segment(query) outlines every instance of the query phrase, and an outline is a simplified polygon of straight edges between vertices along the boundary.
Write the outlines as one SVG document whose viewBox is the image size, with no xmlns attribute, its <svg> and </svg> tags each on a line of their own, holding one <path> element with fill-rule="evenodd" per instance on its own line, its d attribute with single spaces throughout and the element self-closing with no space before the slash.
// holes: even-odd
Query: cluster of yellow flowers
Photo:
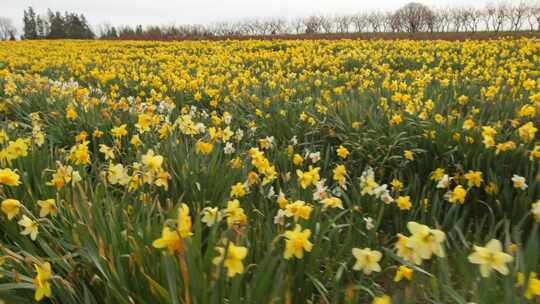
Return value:
<svg viewBox="0 0 540 304">
<path fill-rule="evenodd" d="M 177 281 L 169 268 L 165 276 L 150 267 L 176 257 L 186 303 L 196 290 L 189 283 L 195 272 L 203 272 L 209 288 L 235 288 L 218 280 L 265 280 L 283 281 L 284 299 L 294 298 L 295 291 L 320 293 L 322 299 L 335 291 L 337 302 L 356 297 L 378 303 L 400 302 L 413 288 L 393 297 L 385 293 L 396 290 L 447 263 L 447 254 L 479 266 L 477 280 L 494 274 L 511 281 L 527 300 L 540 300 L 540 278 L 524 263 L 525 239 L 535 235 L 540 219 L 540 141 L 538 135 L 540 100 L 540 42 L 534 39 L 497 41 L 431 42 L 395 41 L 338 41 L 114 42 L 32 41 L 0 44 L 0 194 L 3 237 L 0 270 L 12 266 L 10 279 L 19 284 L 21 272 L 33 276 L 34 300 L 55 297 L 55 290 L 82 288 L 73 275 L 80 273 L 89 284 L 85 289 L 109 286 L 107 280 L 120 280 L 126 273 L 140 275 L 153 296 L 173 296 L 164 287 Z M 126 298 L 151 301 L 147 296 L 130 297 L 138 292 L 126 285 Z M 277 277 L 258 274 L 258 270 L 275 268 Z M 358 296 L 358 289 L 370 289 L 370 296 Z M 394 283 L 384 278 L 391 269 Z"/>
</svg>

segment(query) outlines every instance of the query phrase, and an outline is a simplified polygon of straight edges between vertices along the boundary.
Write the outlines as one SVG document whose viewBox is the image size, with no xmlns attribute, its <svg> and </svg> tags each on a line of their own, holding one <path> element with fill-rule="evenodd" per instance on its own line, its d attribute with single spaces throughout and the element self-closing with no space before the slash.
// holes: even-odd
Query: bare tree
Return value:
<svg viewBox="0 0 540 304">
<path fill-rule="evenodd" d="M 471 8 L 470 15 L 471 29 L 473 32 L 477 32 L 479 30 L 479 26 L 482 19 L 484 15 L 482 10 L 477 8 Z"/>
<path fill-rule="evenodd" d="M 532 12 L 533 17 L 536 21 L 537 27 L 536 29 L 540 31 L 540 3 L 538 3 L 533 7 Z"/>
<path fill-rule="evenodd" d="M 382 31 L 382 29 L 384 22 L 385 16 L 382 12 L 376 11 L 374 11 L 367 15 L 367 20 L 372 31 L 374 32 L 378 32 Z"/>
<path fill-rule="evenodd" d="M 434 13 L 434 16 L 432 24 L 429 27 L 430 32 L 442 32 L 443 30 L 443 25 L 442 14 L 441 10 L 436 10 L 432 13 Z"/>
<path fill-rule="evenodd" d="M 528 8 L 526 15 L 526 19 L 529 26 L 530 31 L 539 30 L 540 30 L 540 3 L 535 3 L 537 4 L 530 5 Z"/>
<path fill-rule="evenodd" d="M 274 35 L 283 34 L 286 32 L 287 26 L 287 22 L 285 19 L 281 18 L 275 18 L 266 21 L 268 29 L 270 34 Z"/>
<path fill-rule="evenodd" d="M 202 25 L 193 24 L 190 24 L 186 25 L 182 25 L 175 27 L 173 32 L 175 33 L 175 36 L 173 36 L 173 39 L 178 38 L 201 37 L 206 37 L 211 36 L 211 35 L 207 29 Z M 174 33 L 169 33 L 172 34 Z"/>
<path fill-rule="evenodd" d="M 494 21 L 496 13 L 496 7 L 492 4 L 488 4 L 483 10 L 483 16 L 484 14 L 483 20 L 484 22 L 485 30 L 488 31 L 492 30 L 492 26 L 494 23 Z"/>
<path fill-rule="evenodd" d="M 534 12 L 534 5 L 529 5 L 526 12 L 525 16 L 525 20 L 527 23 L 529 27 L 527 28 L 531 31 L 533 31 L 536 27 L 536 22 L 535 20 L 533 10 Z"/>
<path fill-rule="evenodd" d="M 440 25 L 439 26 L 439 30 L 442 32 L 449 32 L 451 28 L 452 22 L 451 13 L 451 9 L 449 8 L 442 8 L 437 11 L 436 16 L 438 16 L 439 21 Z"/>
<path fill-rule="evenodd" d="M 5 40 L 12 39 L 15 37 L 16 33 L 16 29 L 14 25 L 13 24 L 12 20 L 6 17 L 0 17 L 0 40 Z"/>
<path fill-rule="evenodd" d="M 346 15 L 342 15 L 344 16 L 339 16 L 335 17 L 335 21 L 334 21 L 337 27 L 337 31 L 341 33 L 348 33 L 350 29 L 352 21 L 352 16 Z"/>
<path fill-rule="evenodd" d="M 319 15 L 321 28 L 325 33 L 330 33 L 334 32 L 335 25 L 334 20 L 335 19 L 329 16 L 325 16 L 321 15 L 320 17 Z"/>
<path fill-rule="evenodd" d="M 256 34 L 259 35 L 266 35 L 271 34 L 271 25 L 269 22 L 262 20 L 255 20 L 254 25 L 256 30 Z"/>
<path fill-rule="evenodd" d="M 428 25 L 434 17 L 434 13 L 430 8 L 425 5 L 415 2 L 411 2 L 396 11 L 394 15 L 399 21 L 405 31 L 413 33 L 423 31 L 427 29 Z"/>
<path fill-rule="evenodd" d="M 457 32 L 464 30 L 466 18 L 463 13 L 463 9 L 455 7 L 450 9 L 450 19 L 452 26 L 452 31 Z"/>
<path fill-rule="evenodd" d="M 305 33 L 320 33 L 322 27 L 322 23 L 321 16 L 318 16 L 314 15 L 303 19 L 304 29 L 305 27 Z"/>
<path fill-rule="evenodd" d="M 291 21 L 291 26 L 295 34 L 299 34 L 307 32 L 306 31 L 303 18 L 295 18 L 295 19 Z"/>
<path fill-rule="evenodd" d="M 496 6 L 489 6 L 488 11 L 491 16 L 491 22 L 492 30 L 496 32 L 498 32 L 504 30 L 504 24 L 506 17 L 507 19 L 508 10 L 507 5 L 503 3 L 499 3 L 499 5 L 495 7 Z"/>
<path fill-rule="evenodd" d="M 510 23 L 510 30 L 517 31 L 519 31 L 522 27 L 524 20 L 526 17 L 527 12 L 529 9 L 528 5 L 524 2 L 523 1 L 518 4 L 518 5 L 511 7 L 508 8 L 508 12 L 507 17 Z"/>
<path fill-rule="evenodd" d="M 380 23 L 381 23 L 380 27 L 382 32 L 387 32 L 391 31 L 390 23 L 388 19 L 392 14 L 391 12 L 381 12 L 381 14 L 380 19 L 381 17 Z"/>
<path fill-rule="evenodd" d="M 432 33 L 435 32 L 440 32 L 444 31 L 444 22 L 443 18 L 442 11 L 438 10 L 439 11 L 433 11 L 433 16 L 427 20 L 427 27 L 428 31 Z"/>
<path fill-rule="evenodd" d="M 238 23 L 238 30 L 242 35 L 253 36 L 257 34 L 256 31 L 255 20 L 251 20 L 247 19 L 249 20 L 244 20 Z"/>
<path fill-rule="evenodd" d="M 463 31 L 472 32 L 477 32 L 479 22 L 482 15 L 481 11 L 473 7 L 463 7 L 456 10 L 456 22 L 462 23 L 460 27 Z"/>
<path fill-rule="evenodd" d="M 369 23 L 367 19 L 367 14 L 363 13 L 360 13 L 353 16 L 352 17 L 352 22 L 355 32 L 362 33 L 360 32 L 365 32 L 367 27 L 368 27 Z"/>
<path fill-rule="evenodd" d="M 238 35 L 239 31 L 236 29 L 237 27 L 234 23 L 223 21 L 222 22 L 218 22 L 210 25 L 209 30 L 213 35 L 220 36 L 231 36 Z"/>
</svg>

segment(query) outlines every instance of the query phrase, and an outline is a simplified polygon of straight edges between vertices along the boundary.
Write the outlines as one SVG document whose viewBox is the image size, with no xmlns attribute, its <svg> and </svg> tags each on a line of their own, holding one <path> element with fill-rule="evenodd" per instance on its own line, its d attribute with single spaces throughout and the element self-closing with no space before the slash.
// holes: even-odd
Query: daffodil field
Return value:
<svg viewBox="0 0 540 304">
<path fill-rule="evenodd" d="M 540 39 L 502 39 L 486 41 L 341 40 L 132 42 L 126 41 L 44 41 L 0 42 L 0 300 L 6 303 L 293 303 L 540 303 L 540 136 Z"/>
</svg>

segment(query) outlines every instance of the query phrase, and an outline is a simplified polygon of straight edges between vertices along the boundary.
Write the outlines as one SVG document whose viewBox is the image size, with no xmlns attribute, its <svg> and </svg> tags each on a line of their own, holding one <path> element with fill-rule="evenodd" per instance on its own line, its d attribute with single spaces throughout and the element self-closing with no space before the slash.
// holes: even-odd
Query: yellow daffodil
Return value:
<svg viewBox="0 0 540 304">
<path fill-rule="evenodd" d="M 364 274 L 368 275 L 374 272 L 380 272 L 381 270 L 379 263 L 382 257 L 382 255 L 379 251 L 368 248 L 361 249 L 357 248 L 353 248 L 352 253 L 356 260 L 356 261 L 353 267 L 354 270 L 358 271 L 362 270 Z"/>
<path fill-rule="evenodd" d="M 298 166 L 302 164 L 304 160 L 302 156 L 298 154 L 294 154 L 293 159 L 293 164 L 296 166 Z"/>
<path fill-rule="evenodd" d="M 529 122 L 527 123 L 518 129 L 518 132 L 521 138 L 526 142 L 528 142 L 535 138 L 535 135 L 538 130 L 534 125 L 532 122 Z"/>
<path fill-rule="evenodd" d="M 441 257 L 445 257 L 445 253 L 443 243 L 446 239 L 446 235 L 441 231 L 436 229 L 432 229 L 425 225 L 420 224 L 411 221 L 407 223 L 407 227 L 412 235 L 408 238 L 406 246 L 412 249 L 420 258 L 425 260 L 429 259 L 434 255 Z"/>
<path fill-rule="evenodd" d="M 212 260 L 214 265 L 222 265 L 227 269 L 227 273 L 228 277 L 233 277 L 237 274 L 240 274 L 244 272 L 244 266 L 242 261 L 246 258 L 248 251 L 246 247 L 238 246 L 231 242 L 230 242 L 226 249 L 222 247 L 217 247 L 216 249 L 220 255 Z"/>
<path fill-rule="evenodd" d="M 404 265 L 401 265 L 396 272 L 396 274 L 394 278 L 394 282 L 399 282 L 404 278 L 410 281 L 412 279 L 413 271 L 412 269 Z"/>
<path fill-rule="evenodd" d="M 430 178 L 431 180 L 435 181 L 439 181 L 445 174 L 445 170 L 442 168 L 437 168 L 436 170 L 431 173 Z"/>
<path fill-rule="evenodd" d="M 230 196 L 233 198 L 241 198 L 245 196 L 247 194 L 245 185 L 242 183 L 237 183 L 231 187 Z"/>
<path fill-rule="evenodd" d="M 163 162 L 163 156 L 159 155 L 156 155 L 152 149 L 149 149 L 146 154 L 142 156 L 142 163 L 151 171 L 152 171 L 156 172 L 160 170 Z"/>
<path fill-rule="evenodd" d="M 414 160 L 414 152 L 409 150 L 405 150 L 404 153 L 404 158 L 410 161 Z"/>
<path fill-rule="evenodd" d="M 320 180 L 319 173 L 320 168 L 314 168 L 310 166 L 308 171 L 304 172 L 300 170 L 296 171 L 298 178 L 298 180 L 302 188 L 305 189 L 309 186 L 312 185 L 316 185 L 316 183 Z"/>
<path fill-rule="evenodd" d="M 382 296 L 374 298 L 371 304 L 392 304 L 391 298 L 389 296 L 385 295 Z"/>
<path fill-rule="evenodd" d="M 409 210 L 412 206 L 412 204 L 409 196 L 400 196 L 396 199 L 396 203 L 400 210 Z"/>
<path fill-rule="evenodd" d="M 336 197 L 329 197 L 322 200 L 321 201 L 325 208 L 336 208 L 343 209 L 343 206 L 342 201 L 340 198 Z"/>
<path fill-rule="evenodd" d="M 36 301 L 41 301 L 45 297 L 49 298 L 52 296 L 52 292 L 50 282 L 52 278 L 52 270 L 50 262 L 46 262 L 38 266 L 37 264 L 34 265 L 37 273 L 33 280 L 33 283 L 36 289 L 34 297 Z"/>
<path fill-rule="evenodd" d="M 18 221 L 18 224 L 22 226 L 24 228 L 21 232 L 22 235 L 29 235 L 31 239 L 31 240 L 35 241 L 37 237 L 38 231 L 38 223 L 25 215 L 23 215 L 22 219 Z"/>
<path fill-rule="evenodd" d="M 109 166 L 107 174 L 107 180 L 113 185 L 117 184 L 122 185 L 126 185 L 128 184 L 130 180 L 130 176 L 128 175 L 127 170 L 122 164 L 118 164 L 110 166 Z"/>
<path fill-rule="evenodd" d="M 177 223 L 177 229 L 179 233 L 182 238 L 186 238 L 191 236 L 194 234 L 191 232 L 192 224 L 192 220 L 190 214 L 189 208 L 186 204 L 182 203 L 178 210 Z"/>
<path fill-rule="evenodd" d="M 217 223 L 222 220 L 222 214 L 220 210 L 216 207 L 212 208 L 213 207 L 205 207 L 202 212 L 203 215 L 201 219 L 201 222 L 205 223 L 208 227 L 211 227 Z"/>
<path fill-rule="evenodd" d="M 247 224 L 247 217 L 244 212 L 244 209 L 240 207 L 240 202 L 236 199 L 234 200 L 228 201 L 227 206 L 227 207 L 224 211 L 227 218 L 227 222 L 228 226 L 237 225 L 243 225 Z"/>
<path fill-rule="evenodd" d="M 289 217 L 293 217 L 295 221 L 299 221 L 297 220 L 301 218 L 304 219 L 309 219 L 312 211 L 312 207 L 303 201 L 298 200 L 285 206 L 285 215 Z"/>
<path fill-rule="evenodd" d="M 70 153 L 68 159 L 77 165 L 87 165 L 91 162 L 89 149 L 88 147 L 89 141 L 85 141 L 81 143 L 76 145 L 71 148 Z"/>
<path fill-rule="evenodd" d="M 409 237 L 406 236 L 401 234 L 397 234 L 398 239 L 396 243 L 395 242 L 395 247 L 397 251 L 397 256 L 398 256 L 405 260 L 413 263 L 419 266 L 422 262 L 422 260 L 418 253 L 411 247 L 408 246 L 409 241 L 410 243 Z"/>
<path fill-rule="evenodd" d="M 284 254 L 284 258 L 288 260 L 289 259 L 294 256 L 298 259 L 302 259 L 304 255 L 304 251 L 311 252 L 313 244 L 309 240 L 311 234 L 311 230 L 309 229 L 302 230 L 302 228 L 300 225 L 296 225 L 294 230 L 289 230 L 284 233 L 286 240 L 286 246 Z"/>
<path fill-rule="evenodd" d="M 19 175 L 14 171 L 8 168 L 4 169 L 0 169 L 0 184 L 6 185 L 9 186 L 17 186 L 21 184 Z"/>
<path fill-rule="evenodd" d="M 333 180 L 335 180 L 341 187 L 345 187 L 347 175 L 347 173 L 345 165 L 337 165 L 335 169 L 334 167 L 333 174 Z"/>
<path fill-rule="evenodd" d="M 502 251 L 502 246 L 500 241 L 496 239 L 491 239 L 485 247 L 478 246 L 474 246 L 474 252 L 468 256 L 468 259 L 471 263 L 480 265 L 480 272 L 483 277 L 489 277 L 492 269 L 504 275 L 508 275 L 509 270 L 506 264 L 512 262 L 513 258 L 511 255 L 507 254 Z"/>
<path fill-rule="evenodd" d="M 181 250 L 182 246 L 180 235 L 178 231 L 169 228 L 165 226 L 162 231 L 161 238 L 157 239 L 152 243 L 153 247 L 160 249 L 163 248 L 167 248 L 170 253 L 173 253 Z"/>
<path fill-rule="evenodd" d="M 536 297 L 540 299 L 540 280 L 535 272 L 531 272 L 529 275 L 528 282 L 527 286 L 525 290 L 525 297 L 529 300 L 531 300 Z M 525 276 L 523 273 L 519 272 L 517 275 L 517 284 L 515 284 L 519 287 L 523 287 L 525 283 Z"/>
<path fill-rule="evenodd" d="M 468 183 L 468 186 L 471 187 L 480 187 L 483 181 L 482 174 L 483 173 L 479 171 L 475 171 L 469 170 L 464 176 Z"/>
<path fill-rule="evenodd" d="M 41 217 L 45 217 L 49 215 L 54 216 L 56 216 L 58 211 L 57 208 L 55 199 L 48 199 L 46 200 L 39 200 L 38 199 L 37 204 L 41 207 L 39 216 Z"/>
<path fill-rule="evenodd" d="M 196 151 L 198 154 L 206 155 L 210 154 L 213 150 L 213 144 L 211 143 L 207 143 L 202 141 L 198 141 L 195 145 Z"/>
<path fill-rule="evenodd" d="M 339 147 L 336 151 L 337 155 L 341 158 L 343 159 L 347 158 L 348 154 L 349 156 L 349 151 L 344 147 L 343 146 L 339 146 Z"/>
<path fill-rule="evenodd" d="M 105 160 L 114 160 L 115 158 L 114 152 L 112 148 L 108 147 L 107 145 L 101 144 L 100 143 L 100 147 L 99 151 L 104 154 L 105 158 Z"/>
<path fill-rule="evenodd" d="M 4 214 L 8 217 L 8 220 L 10 220 L 18 214 L 20 209 L 21 204 L 18 200 L 14 199 L 6 199 L 2 201 L 1 205 L 1 209 Z"/>
<path fill-rule="evenodd" d="M 457 185 L 449 194 L 449 196 L 448 201 L 451 203 L 458 203 L 463 204 L 465 201 L 467 194 L 467 190 L 465 190 L 461 185 Z"/>
<path fill-rule="evenodd" d="M 398 179 L 394 178 L 391 182 L 390 184 L 392 187 L 392 191 L 396 191 L 397 192 L 402 191 L 404 186 L 402 182 Z"/>
</svg>

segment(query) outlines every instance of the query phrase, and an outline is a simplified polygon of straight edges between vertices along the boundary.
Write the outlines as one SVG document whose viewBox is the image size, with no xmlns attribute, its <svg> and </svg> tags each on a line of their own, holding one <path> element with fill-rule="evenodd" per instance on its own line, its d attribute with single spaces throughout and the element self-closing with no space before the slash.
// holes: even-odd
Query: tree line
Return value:
<svg viewBox="0 0 540 304">
<path fill-rule="evenodd" d="M 0 40 L 16 40 L 16 29 L 11 19 L 4 17 L 0 17 Z"/>
<path fill-rule="evenodd" d="M 79 14 L 68 12 L 62 13 L 58 11 L 54 12 L 49 9 L 44 16 L 37 14 L 31 6 L 28 9 L 24 11 L 23 20 L 23 33 L 20 39 L 93 39 L 95 36 L 88 22 L 83 14 Z"/>
<path fill-rule="evenodd" d="M 238 22 L 220 22 L 208 25 L 182 25 L 148 26 L 144 28 L 140 25 L 134 26 L 120 26 L 116 27 L 109 24 L 103 24 L 99 26 L 99 37 L 103 39 L 182 39 L 194 37 L 239 36 L 297 35 L 304 34 L 359 33 L 374 33 L 387 32 L 394 33 L 405 32 L 409 33 L 426 32 L 477 32 L 481 31 L 496 32 L 521 31 L 540 31 L 540 2 L 534 3 L 524 1 L 517 4 L 510 4 L 502 2 L 495 4 L 489 4 L 482 8 L 467 7 L 432 8 L 420 3 L 412 2 L 394 11 L 373 11 L 347 15 L 313 15 L 302 18 L 288 19 L 282 18 L 260 19 L 251 19 Z"/>
<path fill-rule="evenodd" d="M 412 2 L 394 11 L 373 11 L 347 15 L 315 15 L 292 19 L 279 18 L 261 19 L 250 19 L 238 22 L 219 22 L 208 25 L 187 24 L 183 25 L 115 26 L 108 24 L 102 24 L 97 27 L 98 35 L 95 35 L 83 14 L 54 12 L 50 10 L 43 16 L 35 13 L 32 7 L 24 11 L 22 39 L 91 39 L 95 38 L 106 39 L 171 39 L 204 38 L 230 36 L 259 36 L 297 34 L 366 33 L 390 32 L 394 33 L 405 32 L 409 33 L 426 32 L 475 32 L 540 31 L 540 2 L 523 1 L 516 4 L 503 3 L 489 4 L 482 8 L 465 7 L 432 8 L 420 3 Z M 0 17 L 0 40 L 15 39 L 15 29 L 9 19 Z"/>
</svg>

